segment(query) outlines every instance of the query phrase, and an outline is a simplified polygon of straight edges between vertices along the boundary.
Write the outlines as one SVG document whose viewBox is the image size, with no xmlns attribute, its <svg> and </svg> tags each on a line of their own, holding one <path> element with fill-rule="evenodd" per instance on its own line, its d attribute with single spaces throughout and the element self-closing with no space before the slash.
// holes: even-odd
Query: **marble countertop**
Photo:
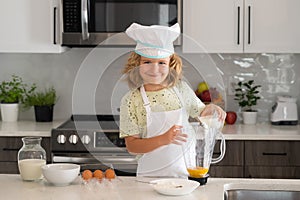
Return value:
<svg viewBox="0 0 300 200">
<path fill-rule="evenodd" d="M 266 123 L 267 124 L 246 125 L 242 124 L 230 125 L 225 125 L 222 131 L 225 137 L 225 139 L 230 140 L 300 140 L 300 125 L 292 126 L 277 126 Z"/>
<path fill-rule="evenodd" d="M 84 185 L 79 181 L 75 181 L 72 185 L 61 187 L 57 187 L 50 185 L 45 181 L 35 182 L 26 182 L 22 181 L 19 175 L 6 175 L 0 174 L 0 189 L 1 199 L 8 199 L 12 200 L 17 199 L 29 199 L 33 200 L 37 199 L 48 200 L 61 200 L 70 199 L 75 200 L 98 199 L 109 199 L 120 200 L 127 199 L 131 200 L 138 199 L 147 199 L 156 200 L 164 199 L 196 200 L 222 200 L 224 195 L 224 190 L 235 189 L 275 190 L 283 190 L 300 191 L 300 180 L 288 179 L 239 179 L 209 178 L 207 184 L 203 186 L 200 186 L 190 194 L 183 196 L 167 196 L 156 193 L 150 184 L 137 182 L 135 177 L 117 177 L 117 179 L 111 182 L 107 181 L 100 184 L 90 184 Z"/>
<path fill-rule="evenodd" d="M 222 131 L 224 135 L 226 140 L 300 140 L 300 125 L 294 126 L 276 126 L 266 123 L 262 124 L 250 125 L 239 124 L 229 125 L 225 125 Z M 55 120 L 57 121 L 49 122 L 21 121 L 15 122 L 4 122 L 0 121 L 0 136 L 32 136 L 51 137 L 51 129 L 57 127 L 62 124 L 66 120 Z"/>
<path fill-rule="evenodd" d="M 7 122 L 0 121 L 0 137 L 3 136 L 33 136 L 50 137 L 51 135 L 51 129 L 57 127 L 65 121 L 66 120 L 55 120 L 57 121 L 49 122 L 43 122 L 27 121 Z"/>
</svg>

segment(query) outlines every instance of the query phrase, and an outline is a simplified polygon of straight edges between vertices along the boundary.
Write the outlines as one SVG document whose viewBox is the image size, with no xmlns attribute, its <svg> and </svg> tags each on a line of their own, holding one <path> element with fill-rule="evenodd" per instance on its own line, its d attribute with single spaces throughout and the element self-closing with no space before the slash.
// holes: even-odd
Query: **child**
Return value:
<svg viewBox="0 0 300 200">
<path fill-rule="evenodd" d="M 131 53 L 124 71 L 126 75 L 131 90 L 122 98 L 120 110 L 120 137 L 125 138 L 126 146 L 128 151 L 137 155 L 138 163 L 137 176 L 158 176 L 177 177 L 186 176 L 187 172 L 184 161 L 181 145 L 188 140 L 188 135 L 192 134 L 193 128 L 189 125 L 188 118 L 193 117 L 211 115 L 216 111 L 220 120 L 224 121 L 226 113 L 219 107 L 212 104 L 205 106 L 196 96 L 193 90 L 189 87 L 187 83 L 181 80 L 182 76 L 182 62 L 179 56 L 174 53 L 173 41 L 180 35 L 180 28 L 177 23 L 171 27 L 159 26 L 144 26 L 134 23 L 126 30 L 126 34 L 137 42 L 135 51 Z"/>
</svg>

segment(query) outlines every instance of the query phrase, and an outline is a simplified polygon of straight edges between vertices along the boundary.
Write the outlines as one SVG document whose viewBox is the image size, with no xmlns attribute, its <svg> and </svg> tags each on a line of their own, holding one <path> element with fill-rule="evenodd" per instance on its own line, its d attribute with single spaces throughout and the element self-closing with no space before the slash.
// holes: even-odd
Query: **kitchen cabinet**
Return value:
<svg viewBox="0 0 300 200">
<path fill-rule="evenodd" d="M 260 141 L 226 140 L 226 152 L 223 160 L 219 163 L 210 165 L 209 173 L 211 177 L 234 178 L 279 178 L 283 179 L 287 178 L 296 179 L 300 179 L 300 157 L 297 152 L 300 152 L 300 141 L 274 141 L 270 140 L 266 141 Z M 215 144 L 214 157 L 216 157 L 220 154 L 219 149 L 219 142 Z"/>
<path fill-rule="evenodd" d="M 300 142 L 294 141 L 245 141 L 245 177 L 250 178 L 300 178 L 300 159 L 299 155 L 300 149 Z"/>
<path fill-rule="evenodd" d="M 19 173 L 17 161 L 17 155 L 20 148 L 22 147 L 23 143 L 21 139 L 23 137 L 0 137 L 0 148 L 1 146 L 0 153 L 0 173 L 4 173 L 13 174 Z M 51 162 L 50 143 L 50 137 L 43 137 L 42 140 L 41 144 L 44 149 L 45 149 L 48 163 Z"/>
<path fill-rule="evenodd" d="M 224 157 L 221 162 L 220 162 L 216 164 L 212 164 L 210 167 L 209 173 L 211 177 L 219 177 L 236 178 L 240 177 L 240 178 L 244 177 L 244 141 L 228 141 L 230 140 L 226 141 L 226 152 Z M 221 142 L 217 142 L 215 146 L 214 153 L 213 157 L 217 157 L 220 155 L 219 144 Z"/>
<path fill-rule="evenodd" d="M 0 36 L 0 53 L 60 53 L 67 50 L 59 45 L 58 36 L 60 32 L 57 22 L 59 17 L 59 11 L 58 2 L 55 0 L 12 0 L 8 1 L 0 1 L 0 23 L 1 27 Z"/>
<path fill-rule="evenodd" d="M 266 52 L 273 53 L 300 53 L 300 27 L 298 21 L 300 14 L 299 10 L 300 4 L 300 0 L 225 0 L 221 1 L 217 0 L 191 0 L 187 1 L 183 1 L 183 51 L 186 53 L 205 52 L 212 53 L 262 53 Z"/>
</svg>

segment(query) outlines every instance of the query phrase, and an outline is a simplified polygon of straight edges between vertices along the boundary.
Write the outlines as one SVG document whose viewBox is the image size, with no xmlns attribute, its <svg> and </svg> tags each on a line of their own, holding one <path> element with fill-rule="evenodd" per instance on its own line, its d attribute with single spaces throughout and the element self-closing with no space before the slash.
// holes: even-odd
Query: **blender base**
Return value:
<svg viewBox="0 0 300 200">
<path fill-rule="evenodd" d="M 207 174 L 203 177 L 199 178 L 191 177 L 189 175 L 188 179 L 191 180 L 193 180 L 199 182 L 201 186 L 202 185 L 205 185 L 207 182 L 207 180 L 209 176 L 209 174 Z"/>
</svg>

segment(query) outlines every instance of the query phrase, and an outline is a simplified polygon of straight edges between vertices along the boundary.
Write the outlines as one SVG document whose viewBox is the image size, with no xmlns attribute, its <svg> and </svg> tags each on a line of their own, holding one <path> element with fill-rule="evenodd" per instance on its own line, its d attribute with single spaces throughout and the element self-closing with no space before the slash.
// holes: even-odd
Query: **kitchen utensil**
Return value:
<svg viewBox="0 0 300 200">
<path fill-rule="evenodd" d="M 45 178 L 48 182 L 56 186 L 66 186 L 70 184 L 78 177 L 80 170 L 80 165 L 67 163 L 63 163 L 61 164 L 49 164 L 42 167 L 42 171 Z"/>
<path fill-rule="evenodd" d="M 187 169 L 189 176 L 192 180 L 197 180 L 203 184 L 207 182 L 209 168 L 211 163 L 213 164 L 221 161 L 224 157 L 226 148 L 225 144 L 225 140 L 223 135 L 220 131 L 223 126 L 224 122 L 219 121 L 218 117 L 212 116 L 207 116 L 205 117 L 199 117 L 198 120 L 202 123 L 198 124 L 194 124 L 195 132 L 193 139 L 191 139 L 182 146 L 183 148 L 184 157 Z M 220 145 L 220 149 L 221 155 L 217 158 L 212 158 L 216 139 L 221 139 Z"/>
<path fill-rule="evenodd" d="M 169 179 L 160 179 L 151 181 L 150 183 L 156 192 L 157 192 L 164 195 L 178 196 L 179 195 L 186 195 L 194 191 L 194 190 L 201 184 L 196 181 L 184 179 L 171 178 Z"/>
<path fill-rule="evenodd" d="M 297 109 L 296 98 L 292 98 L 291 96 L 278 96 L 277 98 L 277 102 L 273 105 L 270 120 L 271 118 L 271 124 L 276 125 L 297 125 L 298 123 L 298 114 Z"/>
</svg>

